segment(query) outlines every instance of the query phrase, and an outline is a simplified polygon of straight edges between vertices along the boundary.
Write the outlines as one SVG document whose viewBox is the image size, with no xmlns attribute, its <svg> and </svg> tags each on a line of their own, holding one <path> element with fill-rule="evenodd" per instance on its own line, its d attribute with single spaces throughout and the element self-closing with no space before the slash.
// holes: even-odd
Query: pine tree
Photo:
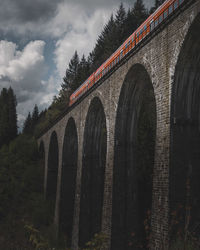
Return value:
<svg viewBox="0 0 200 250">
<path fill-rule="evenodd" d="M 34 129 L 35 125 L 36 125 L 39 118 L 39 113 L 38 106 L 35 104 L 32 114 L 32 129 Z"/>
<path fill-rule="evenodd" d="M 132 11 L 135 18 L 136 26 L 136 28 L 139 27 L 142 22 L 146 20 L 145 19 L 149 16 L 148 15 L 147 11 L 142 0 L 137 0 L 135 3 L 133 8 Z"/>
<path fill-rule="evenodd" d="M 117 41 L 118 39 L 117 43 L 120 44 L 124 41 L 125 37 L 124 38 L 125 34 L 125 27 L 124 23 L 126 19 L 126 13 L 125 9 L 123 5 L 123 3 L 121 3 L 118 10 L 117 11 L 115 18 L 115 22 L 117 33 Z"/>
<path fill-rule="evenodd" d="M 30 112 L 29 112 L 27 117 L 24 123 L 23 128 L 23 133 L 28 134 L 32 134 L 32 118 Z"/>
<path fill-rule="evenodd" d="M 75 81 L 77 75 L 79 62 L 79 57 L 77 52 L 76 50 L 71 60 L 70 61 L 69 65 L 66 71 L 65 77 L 63 79 L 64 83 L 62 85 L 62 89 L 65 90 L 69 89 L 74 90 L 76 89 L 77 85 L 77 83 Z"/>
<path fill-rule="evenodd" d="M 155 7 L 157 8 L 166 0 L 155 0 Z"/>
<path fill-rule="evenodd" d="M 124 36 L 125 38 L 129 37 L 137 28 L 137 21 L 135 15 L 134 15 L 132 10 L 129 7 L 126 18 L 124 22 L 124 29 L 125 27 Z"/>
<path fill-rule="evenodd" d="M 0 99 L 0 148 L 3 144 L 7 143 L 8 139 L 8 93 L 6 88 L 3 88 L 1 92 Z"/>
<path fill-rule="evenodd" d="M 12 89 L 13 88 L 9 88 L 8 90 L 5 88 L 3 88 L 1 92 L 0 99 L 0 105 L 1 109 L 0 110 L 0 147 L 5 144 L 9 144 L 10 141 L 14 139 L 17 135 L 17 123 L 16 104 L 17 106 L 16 98 Z"/>
<path fill-rule="evenodd" d="M 17 135 L 17 117 L 16 108 L 17 104 L 16 97 L 11 87 L 8 90 L 8 112 L 9 118 L 8 116 L 9 130 L 9 141 L 13 140 Z"/>
<path fill-rule="evenodd" d="M 113 15 L 112 14 L 108 22 L 104 27 L 103 31 L 101 33 L 98 38 L 94 49 L 92 53 L 93 55 L 93 60 L 92 71 L 95 71 L 111 54 L 116 50 L 118 45 L 117 32 L 115 21 L 113 17 Z"/>
<path fill-rule="evenodd" d="M 164 3 L 165 0 L 155 0 L 154 6 L 150 9 L 150 14 L 151 14 L 163 3 Z"/>
<path fill-rule="evenodd" d="M 83 55 L 80 62 L 78 66 L 77 75 L 75 79 L 75 80 L 79 85 L 83 83 L 89 76 L 90 75 L 89 64 L 85 58 L 85 56 Z"/>
</svg>

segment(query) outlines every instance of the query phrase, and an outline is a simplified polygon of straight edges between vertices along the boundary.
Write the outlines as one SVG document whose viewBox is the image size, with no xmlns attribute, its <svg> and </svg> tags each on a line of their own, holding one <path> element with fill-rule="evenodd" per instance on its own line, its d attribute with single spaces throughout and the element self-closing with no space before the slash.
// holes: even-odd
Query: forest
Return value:
<svg viewBox="0 0 200 250">
<path fill-rule="evenodd" d="M 59 239 L 55 239 L 55 232 L 51 222 L 51 204 L 44 200 L 43 191 L 44 165 L 44 161 L 38 149 L 36 139 L 43 130 L 52 124 L 54 120 L 62 114 L 67 109 L 71 93 L 83 83 L 87 77 L 99 67 L 121 44 L 163 1 L 156 0 L 155 5 L 150 11 L 146 9 L 142 0 L 137 0 L 132 8 L 126 9 L 121 2 L 116 14 L 112 14 L 98 37 L 94 48 L 90 53 L 88 57 L 81 55 L 75 50 L 74 54 L 66 70 L 59 95 L 55 96 L 51 104 L 48 109 L 39 112 L 36 104 L 28 114 L 20 133 L 17 124 L 17 100 L 12 88 L 2 88 L 0 95 L 0 197 L 0 249 L 66 249 L 67 239 L 66 235 L 60 235 Z M 103 249 L 104 236 L 100 235 L 89 242 L 85 249 Z"/>
</svg>

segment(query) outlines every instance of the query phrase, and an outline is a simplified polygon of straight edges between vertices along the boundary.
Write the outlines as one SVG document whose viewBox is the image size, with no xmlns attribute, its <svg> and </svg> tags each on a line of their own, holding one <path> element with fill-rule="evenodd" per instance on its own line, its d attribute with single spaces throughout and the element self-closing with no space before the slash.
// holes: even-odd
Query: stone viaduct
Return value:
<svg viewBox="0 0 200 250">
<path fill-rule="evenodd" d="M 150 249 L 169 249 L 174 211 L 184 210 L 180 213 L 184 218 L 182 228 L 196 232 L 199 228 L 200 222 L 200 97 L 200 0 L 193 1 L 187 0 L 184 6 L 151 35 L 141 43 L 139 47 L 122 61 L 120 65 L 87 93 L 47 130 L 38 139 L 38 144 L 44 153 L 45 163 L 44 187 L 46 198 L 51 199 L 55 208 L 53 220 L 58 232 L 63 230 L 68 236 L 72 249 L 78 249 L 78 245 L 82 246 L 96 233 L 102 231 L 108 236 L 106 249 L 118 250 L 133 249 L 140 249 L 137 244 L 142 244 L 147 240 L 145 235 L 151 227 L 150 242 Z M 187 221 L 188 210 L 192 218 Z"/>
</svg>

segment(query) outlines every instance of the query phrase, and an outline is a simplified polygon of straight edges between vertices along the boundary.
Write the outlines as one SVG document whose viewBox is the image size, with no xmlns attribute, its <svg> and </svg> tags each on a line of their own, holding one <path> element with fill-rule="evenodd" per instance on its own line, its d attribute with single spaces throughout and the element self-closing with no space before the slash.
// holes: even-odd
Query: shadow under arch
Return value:
<svg viewBox="0 0 200 250">
<path fill-rule="evenodd" d="M 146 234 L 144 226 L 145 221 L 148 227 L 150 223 L 150 212 L 152 204 L 152 186 L 154 159 L 156 127 L 156 105 L 153 87 L 149 76 L 144 66 L 137 64 L 131 68 L 127 74 L 121 90 L 116 120 L 115 135 L 115 153 L 113 177 L 113 192 L 112 215 L 112 223 L 111 250 L 142 249 L 147 249 L 148 242 L 146 240 Z"/>
<path fill-rule="evenodd" d="M 85 243 L 89 241 L 94 235 L 96 233 L 101 231 L 102 210 L 103 206 L 104 181 L 105 165 L 106 161 L 107 141 L 106 119 L 104 111 L 103 106 L 99 98 L 95 97 L 91 102 L 87 115 L 84 133 L 83 151 L 82 168 L 81 192 L 80 209 L 79 236 L 79 243 L 80 247 L 84 247 Z"/>
<path fill-rule="evenodd" d="M 171 112 L 171 138 L 170 171 L 169 193 L 170 211 L 170 224 L 171 232 L 170 236 L 171 242 L 175 237 L 176 233 L 181 230 L 183 239 L 186 231 L 194 232 L 199 235 L 200 233 L 200 161 L 200 37 L 199 33 L 200 27 L 200 15 L 199 13 L 193 22 L 187 34 L 179 55 L 178 61 L 176 66 L 172 91 Z M 174 220 L 179 221 L 179 223 L 175 225 Z"/>
<path fill-rule="evenodd" d="M 56 132 L 54 131 L 51 136 L 49 149 L 48 156 L 48 165 L 47 176 L 46 195 L 46 199 L 50 202 L 50 206 L 51 222 L 53 222 L 55 207 L 56 198 L 57 186 L 58 165 L 58 142 Z"/>
<path fill-rule="evenodd" d="M 61 186 L 60 205 L 59 224 L 60 231 L 65 234 L 66 234 L 67 238 L 67 243 L 68 247 L 71 247 L 72 233 L 73 222 L 74 208 L 75 199 L 76 179 L 77 173 L 78 143 L 78 139 L 76 125 L 74 120 L 71 116 L 68 121 L 65 131 L 64 141 L 63 148 L 62 169 Z"/>
</svg>

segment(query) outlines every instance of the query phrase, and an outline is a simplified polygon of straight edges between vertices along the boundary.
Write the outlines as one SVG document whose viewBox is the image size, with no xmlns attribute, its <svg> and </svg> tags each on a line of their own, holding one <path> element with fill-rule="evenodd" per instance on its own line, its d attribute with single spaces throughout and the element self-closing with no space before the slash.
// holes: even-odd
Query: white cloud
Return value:
<svg viewBox="0 0 200 250">
<path fill-rule="evenodd" d="M 43 78 L 47 69 L 44 58 L 44 50 L 45 42 L 40 40 L 29 42 L 21 51 L 17 49 L 17 45 L 12 42 L 4 41 L 0 41 L 0 90 L 4 87 L 8 88 L 10 85 L 13 89 L 17 97 L 18 104 L 17 109 L 18 113 L 18 117 L 20 124 L 29 111 L 32 111 L 35 103 L 42 107 L 49 105 L 51 101 L 50 98 L 53 94 L 57 92 L 57 86 L 53 83 L 53 79 L 50 79 L 50 81 L 42 81 Z"/>
<path fill-rule="evenodd" d="M 110 16 L 111 11 L 106 9 L 101 8 L 94 11 L 91 15 L 87 15 L 85 11 L 80 6 L 76 6 L 66 3 L 62 3 L 58 9 L 57 14 L 51 23 L 51 27 L 55 27 L 52 30 L 52 35 L 59 37 L 56 43 L 55 56 L 55 61 L 59 75 L 62 78 L 64 75 L 67 66 L 76 49 L 81 57 L 83 54 L 88 55 L 88 53 L 92 51 L 96 40 L 101 31 L 103 26 L 106 22 Z"/>
</svg>

